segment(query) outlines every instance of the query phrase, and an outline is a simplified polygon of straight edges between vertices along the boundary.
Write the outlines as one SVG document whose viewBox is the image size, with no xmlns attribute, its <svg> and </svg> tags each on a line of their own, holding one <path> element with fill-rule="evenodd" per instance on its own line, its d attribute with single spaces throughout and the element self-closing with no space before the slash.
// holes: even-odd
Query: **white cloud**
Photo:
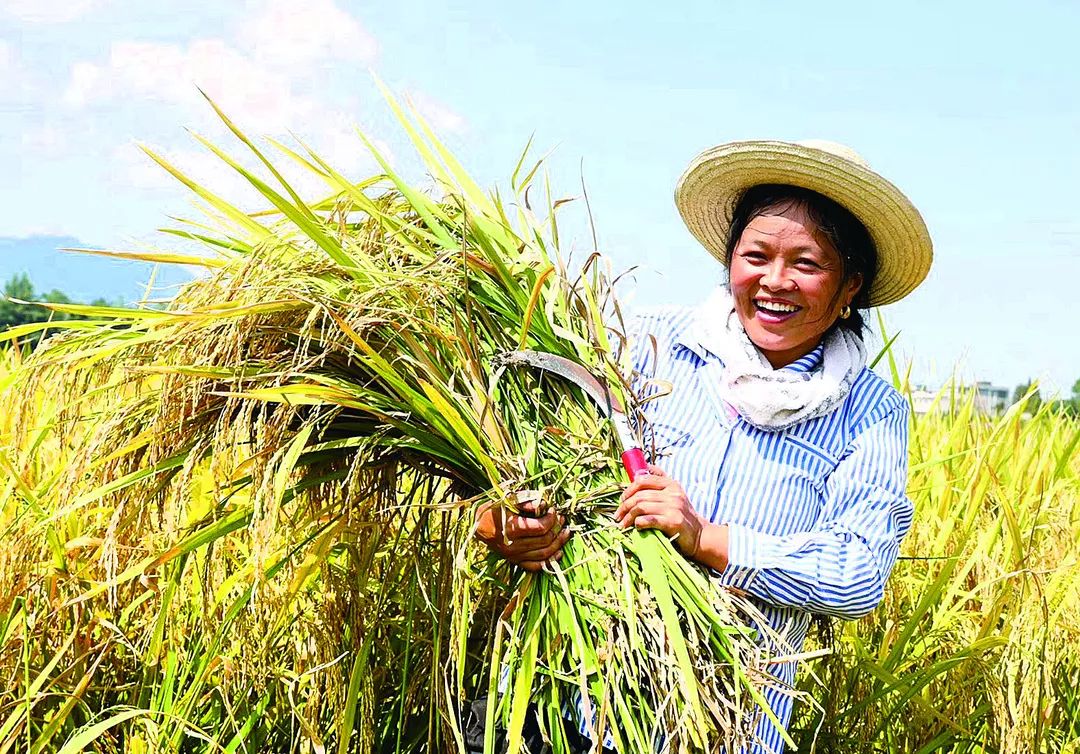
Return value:
<svg viewBox="0 0 1080 754">
<path fill-rule="evenodd" d="M 61 101 L 70 107 L 79 108 L 102 96 L 107 90 L 107 83 L 104 78 L 104 71 L 101 66 L 83 61 L 75 63 L 72 67 L 68 83 L 61 97 Z"/>
<path fill-rule="evenodd" d="M 320 72 L 328 61 L 339 60 L 370 63 L 377 53 L 377 44 L 355 18 L 336 6 L 332 0 L 313 0 L 299 4 L 284 0 L 263 0 L 238 32 L 235 43 L 222 38 L 202 38 L 179 44 L 126 40 L 112 43 L 105 61 L 78 61 L 71 66 L 68 82 L 61 101 L 73 109 L 119 101 L 129 105 L 142 101 L 163 102 L 180 106 L 197 115 L 209 112 L 196 88 L 201 88 L 240 125 L 256 123 L 260 132 L 279 133 L 313 124 L 321 129 L 326 115 L 340 121 L 333 109 L 318 99 L 319 88 L 312 87 L 309 77 Z M 446 121 L 448 111 L 437 109 L 440 119 Z"/>
<path fill-rule="evenodd" d="M 172 148 L 148 145 L 155 153 L 201 186 L 246 211 L 268 208 L 270 204 L 242 175 L 217 156 L 200 145 Z M 343 175 L 358 178 L 373 171 L 374 161 L 356 134 L 349 119 L 344 114 L 325 112 L 322 130 L 312 139 L 304 139 L 305 143 Z M 188 195 L 187 189 L 139 148 L 138 144 L 131 142 L 114 149 L 111 161 L 118 167 L 112 178 L 118 188 L 132 188 Z M 259 146 L 296 192 L 306 201 L 321 199 L 331 193 L 331 189 L 320 177 L 283 155 L 270 144 Z M 250 152 L 226 149 L 227 153 L 249 171 L 260 177 L 282 195 L 286 193 Z M 379 141 L 375 145 L 389 158 L 389 150 Z M 296 143 L 288 145 L 303 153 Z"/>
<path fill-rule="evenodd" d="M 113 43 L 105 60 L 99 63 L 83 61 L 72 66 L 63 101 L 73 109 L 116 102 L 153 101 L 179 106 L 199 129 L 220 131 L 220 125 L 197 89 L 201 88 L 249 136 L 273 135 L 284 138 L 292 130 L 346 173 L 370 162 L 354 128 L 357 118 L 317 98 L 318 92 L 296 80 L 297 68 L 275 68 L 220 39 L 196 39 L 184 45 L 124 40 Z M 314 16 L 342 28 L 342 40 L 363 41 L 362 30 L 335 15 L 342 13 L 329 2 L 322 2 Z M 288 20 L 286 10 L 273 0 L 255 23 L 269 33 L 270 18 L 282 23 Z M 198 150 L 180 150 L 195 165 L 206 165 Z M 140 185 L 146 177 L 138 171 L 121 171 Z M 316 48 L 310 43 L 305 54 L 314 54 Z M 365 48 L 371 54 L 373 43 Z M 302 184 L 310 178 L 301 175 Z"/>
<path fill-rule="evenodd" d="M 25 93 L 30 90 L 30 84 L 18 55 L 18 51 L 5 41 L 0 39 L 0 97 L 7 98 Z"/>
<path fill-rule="evenodd" d="M 0 95 L 7 94 L 11 87 L 10 85 L 15 73 L 16 68 L 12 51 L 9 44 L 0 39 Z"/>
<path fill-rule="evenodd" d="M 21 141 L 23 147 L 40 155 L 53 157 L 62 154 L 67 146 L 67 135 L 65 131 L 52 124 L 45 124 L 38 128 L 23 133 Z"/>
<path fill-rule="evenodd" d="M 106 4 L 106 0 L 0 0 L 0 11 L 23 22 L 48 24 L 53 23 L 66 23 L 74 20 Z"/>
<path fill-rule="evenodd" d="M 134 96 L 141 99 L 204 107 L 195 87 L 200 87 L 231 113 L 258 123 L 297 125 L 296 116 L 308 114 L 300 103 L 309 98 L 294 95 L 295 84 L 322 70 L 330 61 L 373 62 L 378 51 L 375 40 L 356 19 L 329 0 L 310 0 L 302 4 L 286 0 L 262 0 L 231 41 L 224 38 L 195 39 L 182 45 L 131 40 L 113 42 L 106 61 L 73 63 L 62 101 L 72 108 Z"/>
<path fill-rule="evenodd" d="M 115 40 L 101 58 L 80 60 L 70 66 L 67 84 L 61 96 L 71 122 L 94 122 L 115 133 L 117 146 L 101 155 L 109 183 L 119 196 L 130 190 L 156 195 L 153 204 L 188 197 L 185 189 L 137 148 L 130 136 L 154 145 L 157 152 L 200 184 L 248 211 L 268 205 L 244 179 L 214 155 L 182 134 L 180 122 L 207 136 L 267 180 L 263 167 L 230 137 L 198 91 L 200 87 L 256 144 L 266 135 L 293 145 L 292 132 L 346 176 L 358 179 L 374 172 L 374 162 L 355 130 L 365 113 L 355 111 L 358 100 L 348 83 L 358 74 L 354 64 L 371 64 L 377 53 L 377 44 L 357 20 L 329 0 L 292 4 L 277 0 L 260 0 L 235 34 L 170 43 L 135 40 Z M 265 151 L 304 199 L 324 198 L 331 190 L 322 180 L 266 144 Z M 461 131 L 465 120 L 441 103 L 414 91 L 411 99 L 439 130 Z M 63 134 L 46 132 L 23 137 L 41 148 L 62 145 Z M 376 146 L 390 161 L 394 158 L 386 144 L 376 139 Z"/>
<path fill-rule="evenodd" d="M 197 87 L 230 109 L 260 122 L 277 122 L 292 114 L 290 86 L 287 79 L 262 67 L 220 39 L 193 40 L 188 46 L 136 41 L 119 41 L 111 46 L 107 60 L 101 64 L 82 61 L 73 65 L 63 101 L 74 108 L 121 98 L 131 98 L 185 105 L 189 107 L 205 107 L 200 98 Z"/>
<path fill-rule="evenodd" d="M 213 154 L 204 149 L 192 147 L 188 148 L 172 149 L 148 145 L 157 155 L 200 185 L 246 211 L 263 208 L 265 204 L 257 192 L 242 176 Z M 130 142 L 113 150 L 111 162 L 118 168 L 112 178 L 118 188 L 134 188 L 145 191 L 158 191 L 193 197 L 183 185 L 148 156 L 136 142 Z"/>
<path fill-rule="evenodd" d="M 61 222 L 51 221 L 44 223 L 27 220 L 19 216 L 14 218 L 5 218 L 3 231 L 0 237 L 11 240 L 27 240 L 39 237 L 78 237 L 71 227 Z"/>
<path fill-rule="evenodd" d="M 290 0 L 267 0 L 251 20 L 244 25 L 238 36 L 239 45 L 252 53 L 257 60 L 276 66 L 307 65 L 317 61 L 333 59 L 369 63 L 373 62 L 377 54 L 376 39 L 364 29 L 354 17 L 340 8 L 331 0 L 308 0 L 302 4 Z"/>
<path fill-rule="evenodd" d="M 447 106 L 422 92 L 416 91 L 409 91 L 406 96 L 423 118 L 428 121 L 437 132 L 462 133 L 467 130 L 467 122 L 465 118 L 451 109 Z"/>
</svg>

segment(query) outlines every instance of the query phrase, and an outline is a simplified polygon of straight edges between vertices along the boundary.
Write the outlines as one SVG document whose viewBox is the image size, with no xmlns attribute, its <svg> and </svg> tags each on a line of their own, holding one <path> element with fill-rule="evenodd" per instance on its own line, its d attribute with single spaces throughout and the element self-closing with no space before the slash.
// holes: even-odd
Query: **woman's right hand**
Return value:
<svg viewBox="0 0 1080 754">
<path fill-rule="evenodd" d="M 503 507 L 488 505 L 481 508 L 478 514 L 476 536 L 498 555 L 528 571 L 540 571 L 548 561 L 561 559 L 563 546 L 570 537 L 570 531 L 565 526 L 565 517 L 552 511 L 540 514 L 539 503 L 525 502 L 520 505 L 521 515 L 515 514 Z"/>
</svg>

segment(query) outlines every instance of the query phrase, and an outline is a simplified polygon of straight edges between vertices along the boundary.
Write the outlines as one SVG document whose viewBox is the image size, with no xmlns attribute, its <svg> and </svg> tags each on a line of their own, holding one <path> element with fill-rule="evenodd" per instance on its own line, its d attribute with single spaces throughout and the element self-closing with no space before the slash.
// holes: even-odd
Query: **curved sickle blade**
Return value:
<svg viewBox="0 0 1080 754">
<path fill-rule="evenodd" d="M 601 410 L 606 418 L 611 419 L 613 413 L 623 414 L 623 408 L 614 394 L 602 383 L 581 365 L 567 358 L 553 354 L 530 350 L 518 350 L 504 353 L 499 361 L 504 365 L 525 365 L 547 371 L 562 377 L 584 391 Z"/>
<path fill-rule="evenodd" d="M 524 365 L 550 372 L 564 378 L 581 389 L 598 407 L 605 418 L 612 422 L 623 450 L 622 461 L 630 480 L 649 473 L 646 459 L 631 430 L 623 408 L 617 397 L 599 380 L 579 364 L 567 358 L 543 352 L 527 350 L 518 350 L 503 354 L 499 360 L 501 366 Z"/>
</svg>

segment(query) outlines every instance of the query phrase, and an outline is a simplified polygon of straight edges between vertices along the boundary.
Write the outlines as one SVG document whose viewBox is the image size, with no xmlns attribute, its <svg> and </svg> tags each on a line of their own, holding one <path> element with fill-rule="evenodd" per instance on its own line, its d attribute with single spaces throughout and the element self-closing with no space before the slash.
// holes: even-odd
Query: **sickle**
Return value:
<svg viewBox="0 0 1080 754">
<path fill-rule="evenodd" d="M 642 450 L 630 429 L 624 409 L 616 396 L 599 380 L 581 365 L 565 357 L 532 350 L 517 350 L 502 354 L 498 360 L 500 366 L 529 366 L 555 374 L 580 388 L 597 406 L 605 417 L 613 424 L 622 449 L 621 460 L 631 481 L 642 474 L 648 474 L 648 467 Z"/>
</svg>

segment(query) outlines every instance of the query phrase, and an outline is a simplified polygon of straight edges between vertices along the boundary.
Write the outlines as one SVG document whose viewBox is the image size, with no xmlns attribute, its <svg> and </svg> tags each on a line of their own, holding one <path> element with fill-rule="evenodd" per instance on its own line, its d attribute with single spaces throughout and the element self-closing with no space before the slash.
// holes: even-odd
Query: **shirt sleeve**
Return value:
<svg viewBox="0 0 1080 754">
<path fill-rule="evenodd" d="M 884 595 L 884 587 L 896 559 L 901 541 L 911 526 L 913 507 L 906 495 L 907 472 L 908 406 L 902 401 L 857 436 L 826 483 L 824 507 L 813 530 L 779 536 L 758 532 L 741 525 L 729 525 L 729 562 L 723 580 L 767 602 L 848 619 L 858 618 L 872 611 Z"/>
<path fill-rule="evenodd" d="M 628 365 L 633 371 L 633 377 L 639 379 L 644 375 L 652 373 L 655 369 L 657 340 L 656 331 L 660 322 L 656 313 L 647 310 L 634 316 L 627 321 L 624 347 L 628 350 Z"/>
</svg>

